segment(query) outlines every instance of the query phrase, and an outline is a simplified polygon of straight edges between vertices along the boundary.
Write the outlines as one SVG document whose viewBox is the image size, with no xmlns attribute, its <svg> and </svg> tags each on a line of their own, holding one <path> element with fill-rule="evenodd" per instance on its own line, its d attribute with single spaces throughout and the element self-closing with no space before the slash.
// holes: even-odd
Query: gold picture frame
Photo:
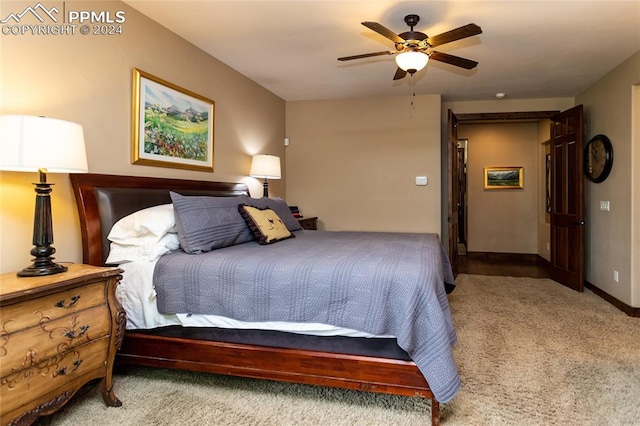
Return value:
<svg viewBox="0 0 640 426">
<path fill-rule="evenodd" d="M 214 101 L 138 69 L 133 68 L 132 121 L 132 164 L 144 165 L 213 172 L 214 168 L 214 135 L 215 105 Z"/>
<path fill-rule="evenodd" d="M 523 167 L 488 167 L 484 169 L 484 189 L 523 189 Z"/>
</svg>

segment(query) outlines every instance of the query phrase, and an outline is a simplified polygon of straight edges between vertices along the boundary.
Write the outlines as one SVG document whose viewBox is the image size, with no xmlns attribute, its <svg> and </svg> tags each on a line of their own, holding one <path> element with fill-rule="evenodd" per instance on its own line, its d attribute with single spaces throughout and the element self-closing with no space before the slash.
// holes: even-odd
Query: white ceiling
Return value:
<svg viewBox="0 0 640 426">
<path fill-rule="evenodd" d="M 368 1 L 354 0 L 222 1 L 216 0 L 178 1 L 124 0 L 128 4 L 287 101 L 383 96 L 401 96 L 415 94 L 441 94 L 444 101 L 481 100 L 495 99 L 496 92 L 505 92 L 508 99 L 575 96 L 640 49 L 640 1 L 482 1 Z M 397 33 L 409 30 L 403 19 L 406 14 L 418 14 L 422 19 L 414 29 L 433 36 L 469 23 L 476 23 L 484 30 L 481 35 L 443 45 L 434 50 L 478 61 L 478 68 L 468 71 L 433 60 L 412 79 L 392 80 L 396 67 L 393 56 L 382 56 L 345 62 L 336 61 L 339 57 L 394 49 L 392 41 L 359 24 L 364 21 L 375 21 Z"/>
</svg>

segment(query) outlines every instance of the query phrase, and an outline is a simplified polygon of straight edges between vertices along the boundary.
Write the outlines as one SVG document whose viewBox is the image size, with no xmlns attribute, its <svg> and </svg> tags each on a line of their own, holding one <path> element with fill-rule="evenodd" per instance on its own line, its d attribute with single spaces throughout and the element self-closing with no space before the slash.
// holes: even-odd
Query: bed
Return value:
<svg viewBox="0 0 640 426">
<path fill-rule="evenodd" d="M 440 402 L 446 402 L 455 396 L 460 386 L 450 346 L 456 342 L 444 289 L 450 290 L 455 286 L 446 254 L 439 243 L 429 256 L 437 259 L 438 276 L 442 282 L 434 284 L 437 300 L 438 322 L 445 322 L 447 327 L 435 330 L 436 336 L 430 339 L 439 341 L 436 353 L 405 350 L 400 347 L 400 337 L 386 334 L 388 320 L 365 321 L 370 333 L 357 334 L 363 329 L 357 326 L 352 329 L 346 326 L 362 323 L 351 321 L 352 314 L 340 325 L 338 333 L 313 333 L 254 327 L 250 317 L 244 318 L 250 326 L 184 326 L 174 323 L 153 327 L 128 328 L 117 356 L 117 365 L 140 365 L 179 369 L 341 388 L 427 398 L 431 400 L 431 424 L 440 424 Z M 80 218 L 84 263 L 101 266 L 107 261 L 111 244 L 107 237 L 115 223 L 131 214 L 153 206 L 165 205 L 184 200 L 229 197 L 228 200 L 245 199 L 249 194 L 245 184 L 96 174 L 70 174 Z M 187 254 L 179 250 L 161 256 L 154 270 L 160 270 L 160 261 L 169 274 L 163 280 L 170 282 L 182 279 L 187 272 L 176 273 L 175 266 L 180 257 L 202 261 L 207 257 L 233 256 L 223 262 L 227 272 L 233 270 L 235 274 L 245 273 L 246 265 L 258 262 L 249 257 L 253 251 L 284 250 L 287 244 L 304 253 L 306 247 L 325 246 L 325 250 L 331 250 L 322 239 L 328 236 L 322 231 L 294 231 L 291 238 L 268 247 L 260 246 L 254 241 L 197 255 Z M 323 268 L 325 264 L 317 259 L 333 257 L 326 252 L 321 256 L 308 254 L 305 267 Z M 225 290 L 219 290 L 197 300 L 216 300 L 226 295 Z M 273 311 L 291 310 L 292 305 L 278 305 L 275 301 Z M 184 295 L 177 294 L 173 303 L 179 305 Z M 439 387 L 430 387 L 425 375 Z M 279 270 L 281 277 L 289 272 L 284 267 Z M 289 256 L 280 256 L 282 262 L 289 262 Z M 432 331 L 419 330 L 419 337 Z M 189 290 L 200 295 L 206 290 Z M 422 371 L 418 366 L 413 358 L 419 358 Z M 326 287 L 332 287 L 330 273 Z M 419 317 L 411 312 L 406 318 Z M 403 345 L 406 349 L 407 338 L 403 337 Z M 259 294 L 258 299 L 264 300 L 265 294 Z M 434 322 L 432 315 L 426 322 Z M 323 291 L 319 286 L 314 293 Z M 395 240 L 386 245 L 396 245 Z M 423 366 L 430 362 L 428 370 Z M 123 279 L 127 279 L 126 268 Z M 379 238 L 374 235 L 365 238 Z"/>
</svg>

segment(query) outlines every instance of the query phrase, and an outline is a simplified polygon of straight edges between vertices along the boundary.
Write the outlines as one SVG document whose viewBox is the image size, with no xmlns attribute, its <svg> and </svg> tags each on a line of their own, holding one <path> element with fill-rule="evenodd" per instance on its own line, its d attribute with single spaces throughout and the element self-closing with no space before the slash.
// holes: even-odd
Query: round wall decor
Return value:
<svg viewBox="0 0 640 426">
<path fill-rule="evenodd" d="M 612 168 L 613 158 L 613 147 L 608 137 L 604 135 L 600 134 L 593 137 L 584 147 L 584 172 L 589 179 L 595 183 L 601 183 L 607 178 Z"/>
</svg>

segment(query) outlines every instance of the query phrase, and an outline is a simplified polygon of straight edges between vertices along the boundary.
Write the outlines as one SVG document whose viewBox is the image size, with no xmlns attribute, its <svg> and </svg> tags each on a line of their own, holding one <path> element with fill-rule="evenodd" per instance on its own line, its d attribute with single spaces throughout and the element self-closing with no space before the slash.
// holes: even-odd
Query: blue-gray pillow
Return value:
<svg viewBox="0 0 640 426">
<path fill-rule="evenodd" d="M 176 225 L 181 247 L 186 253 L 198 254 L 229 246 L 248 242 L 254 239 L 252 234 L 244 219 L 238 211 L 238 204 L 248 203 L 250 198 L 245 196 L 235 197 L 189 196 L 184 196 L 174 192 L 170 192 L 176 216 Z"/>
<path fill-rule="evenodd" d="M 302 229 L 302 227 L 297 219 L 293 215 L 285 200 L 281 198 L 271 198 L 263 197 L 258 199 L 253 198 L 249 198 L 249 201 L 244 203 L 245 204 L 261 209 L 269 208 L 277 214 L 285 224 L 289 231 L 293 232 Z"/>
</svg>

